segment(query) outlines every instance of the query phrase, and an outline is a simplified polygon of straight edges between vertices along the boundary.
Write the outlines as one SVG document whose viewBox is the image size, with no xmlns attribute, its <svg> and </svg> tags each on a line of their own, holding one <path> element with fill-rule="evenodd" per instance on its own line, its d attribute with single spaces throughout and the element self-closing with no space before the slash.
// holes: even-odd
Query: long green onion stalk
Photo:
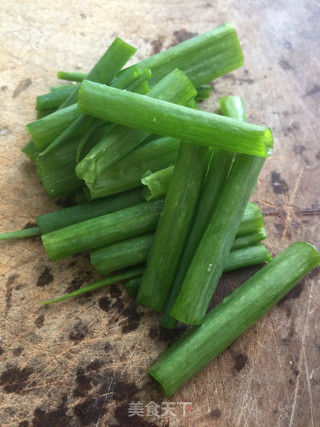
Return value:
<svg viewBox="0 0 320 427">
<path fill-rule="evenodd" d="M 240 222 L 249 198 L 256 185 L 257 179 L 265 160 L 261 157 L 250 156 L 243 154 L 238 154 L 233 164 L 227 180 L 223 188 L 212 216 L 197 248 L 185 276 L 178 296 L 171 310 L 170 315 L 177 320 L 187 323 L 200 324 L 203 320 L 211 298 L 223 270 L 224 264 L 231 248 L 232 243 L 239 228 Z M 237 108 L 244 109 L 238 97 L 227 97 L 220 100 L 220 106 L 223 114 L 231 114 L 232 109 Z M 201 282 L 201 287 L 197 286 Z"/>
<path fill-rule="evenodd" d="M 166 136 L 176 137 L 186 142 L 238 152 L 255 156 L 267 157 L 272 153 L 273 141 L 271 130 L 263 126 L 248 123 L 211 113 L 190 108 L 129 92 L 116 89 L 85 80 L 80 86 L 78 98 L 78 105 L 80 110 L 85 113 L 104 120 Z"/>
<path fill-rule="evenodd" d="M 166 351 L 149 370 L 150 375 L 156 380 L 167 397 L 172 395 L 195 374 L 216 357 L 281 299 L 298 282 L 310 271 L 320 263 L 320 254 L 313 246 L 304 242 L 296 242 L 289 247 L 260 270 L 230 295 L 228 296 L 207 315 L 200 326 L 195 326 Z"/>
<path fill-rule="evenodd" d="M 213 154 L 204 187 L 203 187 L 193 222 L 179 265 L 173 284 L 168 300 L 167 300 L 161 325 L 170 329 L 176 327 L 178 322 L 170 314 L 172 308 L 178 296 L 187 271 L 207 226 L 211 219 L 216 207 L 223 188 L 226 182 L 234 157 L 234 152 L 223 150 L 215 150 Z M 233 108 L 225 112 L 227 116 L 239 120 L 245 120 L 245 115 L 242 103 L 237 103 L 237 108 Z"/>
<path fill-rule="evenodd" d="M 144 267 L 136 267 L 127 271 L 102 280 L 92 284 L 83 287 L 75 291 L 57 298 L 51 300 L 45 301 L 40 304 L 46 305 L 59 302 L 77 296 L 100 289 L 103 287 L 125 280 L 130 279 L 137 277 L 140 277 Z"/>
<path fill-rule="evenodd" d="M 178 153 L 180 142 L 177 138 L 163 137 L 143 144 L 130 152 L 99 175 L 93 183 L 87 183 L 87 188 L 86 193 L 89 199 L 95 199 L 124 191 L 141 185 L 141 176 L 148 170 L 156 171 L 170 165 L 175 163 Z"/>
<path fill-rule="evenodd" d="M 98 142 L 76 167 L 76 172 L 78 177 L 85 180 L 87 185 L 90 183 L 94 183 L 98 176 L 108 168 L 136 147 L 146 138 L 150 135 L 150 132 L 129 128 L 119 125 L 114 125 L 108 134 Z M 174 103 L 185 105 L 196 95 L 196 90 L 188 78 L 181 71 L 176 69 L 165 77 L 145 95 L 151 99 L 162 99 Z M 99 96 L 100 86 L 95 86 L 92 90 L 98 90 L 97 96 Z"/>
<path fill-rule="evenodd" d="M 91 219 L 42 235 L 42 239 L 46 252 L 51 260 L 55 261 L 74 254 L 104 246 L 109 244 L 153 230 L 159 219 L 163 203 L 163 200 L 159 199 L 152 202 L 144 202 L 122 210 L 114 212 Z"/>
</svg>

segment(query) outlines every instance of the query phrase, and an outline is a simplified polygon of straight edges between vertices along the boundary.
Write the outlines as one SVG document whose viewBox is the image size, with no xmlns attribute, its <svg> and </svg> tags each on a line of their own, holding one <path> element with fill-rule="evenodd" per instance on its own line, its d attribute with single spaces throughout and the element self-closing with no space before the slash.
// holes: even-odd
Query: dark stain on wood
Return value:
<svg viewBox="0 0 320 427">
<path fill-rule="evenodd" d="M 109 352 L 112 350 L 112 347 L 110 343 L 108 342 L 106 342 L 104 346 L 104 351 L 108 353 Z"/>
<path fill-rule="evenodd" d="M 185 29 L 181 29 L 173 32 L 172 44 L 169 46 L 171 47 L 176 45 L 180 43 L 198 35 L 198 33 L 192 32 L 190 32 Z"/>
<path fill-rule="evenodd" d="M 289 189 L 288 185 L 284 179 L 282 179 L 280 173 L 273 171 L 271 174 L 271 182 L 273 190 L 274 193 L 279 194 L 283 194 L 287 193 Z"/>
<path fill-rule="evenodd" d="M 24 350 L 24 347 L 20 346 L 16 348 L 13 351 L 13 355 L 17 357 L 21 355 Z"/>
<path fill-rule="evenodd" d="M 137 309 L 137 305 L 131 305 L 124 309 L 121 314 L 127 318 L 125 323 L 122 327 L 122 331 L 123 333 L 127 333 L 133 331 L 137 329 L 140 323 L 141 316 Z"/>
<path fill-rule="evenodd" d="M 88 325 L 81 321 L 78 321 L 74 326 L 72 331 L 70 332 L 69 337 L 70 340 L 75 342 L 76 343 L 77 343 L 83 340 L 86 336 L 88 332 Z"/>
<path fill-rule="evenodd" d="M 295 154 L 300 155 L 304 154 L 303 153 L 306 149 L 307 148 L 303 145 L 294 145 L 294 150 Z"/>
<path fill-rule="evenodd" d="M 7 393 L 24 394 L 29 381 L 29 377 L 34 373 L 34 369 L 30 367 L 21 368 L 16 365 L 7 365 L 7 369 L 1 374 L 0 379 L 0 385 L 3 386 L 4 391 Z"/>
<path fill-rule="evenodd" d="M 110 308 L 111 301 L 110 301 L 109 297 L 103 297 L 99 299 L 98 304 L 100 309 L 106 312 L 108 312 Z"/>
<path fill-rule="evenodd" d="M 173 329 L 168 329 L 161 327 L 157 325 L 153 327 L 150 328 L 149 333 L 149 337 L 157 341 L 159 340 L 168 344 L 168 346 L 172 345 L 175 341 L 183 335 L 189 327 L 187 325 L 183 324 L 179 324 L 177 328 Z"/>
<path fill-rule="evenodd" d="M 33 222 L 27 222 L 23 228 L 23 229 L 27 229 L 37 227 L 37 223 Z"/>
<path fill-rule="evenodd" d="M 105 405 L 107 398 L 106 396 L 99 396 L 96 398 L 91 398 L 84 401 L 74 406 L 73 411 L 78 420 L 80 426 L 88 426 L 97 423 L 99 419 L 106 411 Z"/>
<path fill-rule="evenodd" d="M 217 419 L 221 418 L 221 410 L 218 408 L 214 409 L 209 413 L 209 415 L 211 418 L 215 418 Z"/>
<path fill-rule="evenodd" d="M 43 314 L 39 315 L 35 320 L 35 322 L 34 322 L 37 327 L 37 328 L 41 328 L 43 326 L 45 318 Z"/>
<path fill-rule="evenodd" d="M 70 425 L 70 416 L 67 415 L 68 408 L 66 405 L 67 399 L 66 395 L 62 397 L 61 403 L 55 410 L 47 411 L 40 407 L 35 408 L 33 415 L 32 423 L 32 427 L 53 427 L 60 426 L 62 427 Z"/>
<path fill-rule="evenodd" d="M 248 362 L 248 357 L 245 355 L 241 353 L 236 353 L 238 354 L 233 354 L 234 364 L 234 366 L 233 366 L 236 371 L 239 372 L 245 367 Z"/>
<path fill-rule="evenodd" d="M 159 37 L 151 42 L 152 48 L 153 55 L 158 53 L 162 50 L 164 38 L 163 36 L 159 36 Z"/>
<path fill-rule="evenodd" d="M 111 297 L 117 298 L 121 296 L 122 294 L 122 293 L 117 284 L 112 284 L 110 287 L 110 293 Z"/>
<path fill-rule="evenodd" d="M 6 290 L 6 295 L 5 293 L 6 298 L 6 302 L 5 317 L 9 311 L 11 307 L 11 301 L 13 288 L 12 286 L 15 281 L 19 276 L 18 274 L 13 274 L 11 275 L 10 275 L 7 281 L 5 286 Z"/>
<path fill-rule="evenodd" d="M 288 71 L 293 71 L 294 69 L 294 68 L 288 61 L 283 58 L 281 58 L 278 63 L 283 70 Z"/>
<path fill-rule="evenodd" d="M 75 291 L 82 287 L 85 282 L 85 279 L 82 277 L 78 277 L 74 279 L 70 282 L 70 284 L 66 287 L 65 291 L 68 293 L 74 292 Z"/>
<path fill-rule="evenodd" d="M 21 80 L 15 89 L 13 94 L 13 98 L 19 97 L 18 96 L 19 94 L 26 89 L 31 85 L 32 81 L 30 78 L 26 78 L 26 79 Z"/>
<path fill-rule="evenodd" d="M 307 215 L 305 216 L 319 215 L 320 213 L 320 205 L 316 205 L 312 204 L 310 208 L 308 208 L 300 209 L 296 210 L 296 214 L 299 215 Z"/>
<path fill-rule="evenodd" d="M 85 375 L 85 370 L 81 367 L 77 369 L 76 376 L 76 380 L 77 386 L 73 393 L 74 397 L 85 397 L 91 389 L 92 387 L 91 382 L 91 378 Z"/>
<path fill-rule="evenodd" d="M 312 96 L 319 93 L 320 91 L 320 85 L 316 84 L 304 95 L 305 97 Z"/>
<path fill-rule="evenodd" d="M 277 230 L 279 235 L 282 236 L 283 232 L 285 229 L 285 225 L 283 224 L 277 224 L 275 223 L 274 225 Z"/>
<path fill-rule="evenodd" d="M 51 273 L 51 268 L 50 268 L 47 266 L 45 266 L 44 269 L 40 275 L 39 275 L 36 286 L 40 287 L 44 287 L 49 285 L 49 284 L 53 282 L 53 276 Z"/>
</svg>

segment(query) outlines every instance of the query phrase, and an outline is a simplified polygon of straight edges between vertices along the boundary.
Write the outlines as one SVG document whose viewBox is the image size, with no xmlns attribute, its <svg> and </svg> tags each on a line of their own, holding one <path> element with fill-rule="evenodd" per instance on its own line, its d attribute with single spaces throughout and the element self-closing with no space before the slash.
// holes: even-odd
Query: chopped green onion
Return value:
<svg viewBox="0 0 320 427">
<path fill-rule="evenodd" d="M 232 246 L 232 250 L 241 248 L 252 245 L 263 240 L 267 237 L 265 228 L 263 226 L 262 228 L 255 230 L 257 231 L 252 231 L 246 234 L 238 235 L 235 238 Z M 240 223 L 240 227 L 241 229 L 241 225 Z"/>
<path fill-rule="evenodd" d="M 164 200 L 159 199 L 152 202 L 144 202 L 128 208 L 91 219 L 42 235 L 42 239 L 46 252 L 51 260 L 55 261 L 74 254 L 104 246 L 109 244 L 153 230 L 158 221 Z"/>
<path fill-rule="evenodd" d="M 53 109 L 49 109 L 39 110 L 37 112 L 37 120 L 39 120 L 49 115 L 54 113 L 55 111 L 56 113 L 56 108 L 51 108 Z"/>
<path fill-rule="evenodd" d="M 226 264 L 224 268 L 224 272 L 235 270 L 239 268 L 270 262 L 272 258 L 266 248 L 262 245 L 258 244 L 259 245 L 254 245 L 240 249 L 230 251 L 228 258 L 227 256 Z M 136 298 L 142 280 L 142 276 L 140 276 L 128 281 L 125 285 L 129 296 Z M 171 329 L 177 326 L 177 324 L 173 323 L 171 328 L 169 322 L 167 328 Z"/>
<path fill-rule="evenodd" d="M 57 72 L 57 76 L 60 80 L 61 79 L 69 81 L 80 82 L 87 78 L 88 74 L 87 73 L 75 72 L 59 71 Z"/>
<path fill-rule="evenodd" d="M 252 155 L 266 157 L 271 154 L 273 146 L 272 134 L 269 128 L 244 122 L 203 111 L 182 106 L 156 99 L 102 85 L 85 80 L 80 86 L 78 100 L 79 109 L 83 112 L 106 121 L 111 121 L 123 125 L 167 136 L 176 137 L 184 141 Z"/>
<path fill-rule="evenodd" d="M 145 200 L 149 201 L 165 195 L 168 189 L 170 181 L 172 177 L 174 167 L 173 165 L 155 172 L 152 172 L 148 170 L 141 179 L 141 183 L 144 185 L 142 195 Z"/>
<path fill-rule="evenodd" d="M 121 192 L 141 185 L 141 175 L 147 170 L 151 170 L 155 171 L 163 168 L 171 164 L 175 163 L 180 145 L 180 140 L 168 137 L 163 137 L 139 146 L 103 172 L 97 177 L 94 183 L 87 182 L 87 186 L 90 191 L 90 199 L 94 199 Z"/>
<path fill-rule="evenodd" d="M 41 151 L 45 149 L 64 131 L 77 119 L 81 116 L 76 104 L 79 87 L 77 84 L 73 91 L 64 102 L 60 105 L 59 110 L 51 115 L 44 118 L 28 124 L 26 127 L 38 149 Z M 120 39 L 116 38 L 109 48 L 86 77 L 90 80 L 105 84 L 109 84 L 122 67 L 137 50 Z M 63 138 L 70 136 L 75 129 L 73 128 L 63 135 Z M 58 145 L 59 141 L 54 144 Z"/>
<path fill-rule="evenodd" d="M 33 122 L 29 123 L 26 127 L 34 142 L 38 150 L 41 151 L 48 147 L 51 144 L 52 140 L 58 136 L 69 126 L 77 119 L 82 115 L 76 104 L 73 105 L 66 107 L 62 110 L 58 110 L 51 114 Z"/>
<path fill-rule="evenodd" d="M 103 84 L 109 84 L 122 68 L 135 53 L 137 49 L 129 45 L 119 38 L 116 38 L 87 75 L 85 79 Z M 63 108 L 71 105 L 77 102 L 78 88 L 76 88 L 73 92 L 59 108 Z M 142 67 L 146 69 L 146 66 Z"/>
<path fill-rule="evenodd" d="M 50 86 L 50 91 L 53 92 L 61 90 L 63 90 L 68 87 L 70 88 L 73 87 L 74 89 L 75 84 L 71 83 L 72 84 L 68 84 L 58 85 Z"/>
<path fill-rule="evenodd" d="M 42 95 L 38 96 L 36 102 L 36 109 L 39 110 L 51 109 L 58 108 L 62 103 L 70 94 L 75 88 L 75 85 L 68 85 L 64 86 L 62 85 L 60 90 L 56 90 L 52 92 Z M 80 85 L 76 86 L 80 87 Z"/>
<path fill-rule="evenodd" d="M 79 140 L 76 136 L 65 141 L 65 143 L 57 147 L 51 152 L 41 156 L 37 153 L 33 154 L 33 159 L 36 165 L 38 174 L 44 189 L 51 198 L 61 195 L 69 195 L 74 193 L 78 189 L 82 187 L 83 183 L 77 179 L 75 172 L 76 160 L 76 153 L 79 141 Z M 92 135 L 85 148 L 89 150 L 95 142 L 97 142 L 107 130 L 107 126 L 106 128 L 97 129 Z"/>
<path fill-rule="evenodd" d="M 164 327 L 171 329 L 177 326 L 177 320 L 172 318 L 170 314 L 172 308 L 179 294 L 184 278 L 203 235 L 209 222 L 213 214 L 229 173 L 234 157 L 234 153 L 226 150 L 214 150 L 204 186 L 202 190 L 197 209 L 189 235 L 179 265 L 170 294 L 165 307 L 164 314 L 161 324 Z M 228 116 L 240 120 L 244 120 L 243 107 L 227 112 Z M 260 211 L 258 207 L 249 205 L 249 210 L 256 208 Z M 262 214 L 260 213 L 262 222 Z"/>
<path fill-rule="evenodd" d="M 188 235 L 196 209 L 200 194 L 206 175 L 212 151 L 206 147 L 186 143 L 182 141 L 172 177 L 166 197 L 162 213 L 156 229 L 154 240 L 149 255 L 136 302 L 158 311 L 162 311 L 169 295 L 171 288 Z"/>
<path fill-rule="evenodd" d="M 110 213 L 130 207 L 143 202 L 140 189 L 135 189 L 94 201 L 82 203 L 78 205 L 41 215 L 36 218 L 36 222 L 42 235 L 65 227 Z"/>
<path fill-rule="evenodd" d="M 196 87 L 206 84 L 211 81 L 240 67 L 243 65 L 243 58 L 242 51 L 235 30 L 228 22 L 207 32 L 194 37 L 168 49 L 143 60 L 136 64 L 143 68 L 145 67 L 150 69 L 152 73 L 151 84 L 154 85 L 174 69 L 178 68 L 188 75 Z M 82 73 L 60 71 L 57 76 L 66 80 L 76 81 L 80 81 L 84 79 Z"/>
<path fill-rule="evenodd" d="M 197 94 L 195 99 L 198 101 L 201 101 L 205 99 L 209 98 L 212 90 L 210 85 L 202 85 L 198 87 L 197 88 Z"/>
<path fill-rule="evenodd" d="M 129 297 L 136 298 L 139 288 L 141 282 L 142 276 L 138 276 L 134 278 L 127 281 L 125 285 Z"/>
<path fill-rule="evenodd" d="M 146 262 L 151 248 L 154 237 L 154 233 L 149 233 L 121 241 L 92 251 L 90 257 L 91 263 L 96 270 L 101 274 L 108 274 L 114 271 Z M 240 268 L 265 262 L 271 259 L 270 255 L 264 246 L 256 243 L 248 246 L 238 247 L 233 245 L 225 263 L 223 271 Z"/>
<path fill-rule="evenodd" d="M 82 161 L 76 166 L 76 172 L 78 177 L 85 180 L 87 185 L 90 183 L 94 183 L 98 176 L 110 166 L 120 159 L 143 141 L 150 133 L 146 131 L 129 128 L 119 125 L 115 125 L 107 135 L 99 141 Z M 174 70 L 163 79 L 147 93 L 146 97 L 162 99 L 170 103 L 185 104 L 195 96 L 196 92 L 194 87 L 188 78 L 179 70 Z M 100 85 L 92 86 L 93 96 L 99 97 Z M 102 103 L 99 108 L 105 108 Z"/>
<path fill-rule="evenodd" d="M 150 89 L 146 79 L 149 78 L 149 74 L 146 70 L 142 71 L 136 66 L 129 69 L 122 74 L 119 78 L 113 80 L 110 86 L 120 89 L 137 90 L 139 94 L 143 94 L 147 93 Z M 64 131 L 53 140 L 50 144 L 40 155 L 46 154 L 55 148 L 69 137 L 75 134 L 78 129 L 89 123 L 89 129 L 95 128 L 97 120 L 92 121 L 91 117 L 85 114 L 81 114 L 78 118 L 73 121 Z"/>
<path fill-rule="evenodd" d="M 270 254 L 263 244 L 257 242 L 256 244 L 233 250 L 230 251 L 227 257 L 223 268 L 223 272 L 225 272 L 253 265 L 261 264 L 267 262 L 271 262 L 272 258 Z"/>
<path fill-rule="evenodd" d="M 261 157 L 250 156 L 243 154 L 238 154 L 234 161 L 226 183 L 223 188 L 215 209 L 208 225 L 203 235 L 184 278 L 180 291 L 170 313 L 172 317 L 185 323 L 200 324 L 204 317 L 213 293 L 223 270 L 225 260 L 230 250 L 246 206 L 257 181 L 258 176 L 264 163 L 265 159 Z M 237 97 L 227 97 L 224 101 L 242 109 L 242 104 Z M 220 104 L 222 113 L 226 113 L 222 101 Z M 200 287 L 195 284 L 201 283 Z"/>
<path fill-rule="evenodd" d="M 143 267 L 137 267 L 130 270 L 102 280 L 92 284 L 88 285 L 77 290 L 73 292 L 62 296 L 58 298 L 47 301 L 41 302 L 41 305 L 46 305 L 59 302 L 76 296 L 82 295 L 82 294 L 97 290 L 108 285 L 116 283 L 120 281 L 125 280 L 130 278 L 139 277 L 143 271 Z"/>
<path fill-rule="evenodd" d="M 149 370 L 149 374 L 159 383 L 164 394 L 169 397 L 174 393 L 195 374 L 216 357 L 281 299 L 300 280 L 320 262 L 320 254 L 313 246 L 304 242 L 296 242 L 289 247 L 265 266 L 231 294 L 227 297 L 206 316 L 202 325 L 194 327 L 189 331 L 164 353 L 159 359 Z"/>
<path fill-rule="evenodd" d="M 154 233 L 146 233 L 148 234 L 139 235 L 135 237 L 117 242 L 91 251 L 90 257 L 90 261 L 94 268 L 101 274 L 105 275 L 118 270 L 136 265 L 141 263 L 145 263 L 154 238 Z"/>
<path fill-rule="evenodd" d="M 146 67 L 150 69 L 152 73 L 152 77 L 150 83 L 152 86 L 174 69 L 178 68 L 186 74 L 196 87 L 209 82 L 242 66 L 243 64 L 243 57 L 242 52 L 235 30 L 228 22 L 205 33 L 199 35 L 139 62 L 139 67 Z"/>
<path fill-rule="evenodd" d="M 32 161 L 34 154 L 38 153 L 38 150 L 34 143 L 32 139 L 30 140 L 29 140 L 27 144 L 22 148 L 22 152 L 24 152 L 28 158 L 29 157 Z"/>
<path fill-rule="evenodd" d="M 0 233 L 0 241 L 3 240 L 18 239 L 30 237 L 35 236 L 40 234 L 40 231 L 38 227 L 33 227 L 29 228 L 26 228 L 21 230 L 15 231 L 10 232 Z"/>
</svg>

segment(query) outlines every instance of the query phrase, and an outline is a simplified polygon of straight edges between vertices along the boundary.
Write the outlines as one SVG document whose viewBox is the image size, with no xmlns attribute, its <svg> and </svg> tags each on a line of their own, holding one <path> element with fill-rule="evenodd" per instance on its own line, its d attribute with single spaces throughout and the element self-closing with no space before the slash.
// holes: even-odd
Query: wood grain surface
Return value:
<svg viewBox="0 0 320 427">
<path fill-rule="evenodd" d="M 0 394 L 0 426 L 240 426 L 320 426 L 320 283 L 319 268 L 315 270 L 280 303 L 170 399 L 175 414 L 166 414 L 164 410 L 159 418 L 147 416 L 145 405 L 152 401 L 160 405 L 167 401 L 147 376 L 147 369 L 182 331 L 171 333 L 159 329 L 159 315 L 137 306 L 127 297 L 122 284 L 54 306 L 40 307 L 38 303 L 94 281 L 98 276 L 91 267 L 87 255 L 76 256 L 54 263 L 49 262 L 39 238 L 29 240 L 0 242 Z M 233 1 L 216 2 L 205 0 L 150 1 L 54 1 L 2 0 L 0 14 L 0 86 L 1 102 L 0 125 L 0 232 L 26 227 L 38 215 L 61 207 L 63 200 L 49 200 L 39 183 L 34 167 L 19 149 L 29 140 L 24 125 L 35 119 L 35 97 L 48 91 L 50 85 L 59 84 L 55 74 L 58 69 L 87 71 L 117 35 L 138 48 L 138 60 L 228 21 L 235 26 L 244 52 L 245 64 L 242 68 L 213 82 L 213 95 L 201 108 L 214 112 L 219 96 L 236 94 L 244 97 L 249 121 L 269 125 L 273 131 L 275 143 L 274 155 L 266 163 L 253 198 L 263 210 L 268 236 L 266 244 L 274 256 L 295 240 L 307 240 L 320 248 L 319 133 L 319 69 L 320 9 L 317 1 Z M 224 275 L 213 301 L 213 305 L 254 273 L 256 267 Z M 145 417 L 128 417 L 129 402 L 142 402 Z M 185 417 L 178 402 L 191 402 Z"/>
</svg>

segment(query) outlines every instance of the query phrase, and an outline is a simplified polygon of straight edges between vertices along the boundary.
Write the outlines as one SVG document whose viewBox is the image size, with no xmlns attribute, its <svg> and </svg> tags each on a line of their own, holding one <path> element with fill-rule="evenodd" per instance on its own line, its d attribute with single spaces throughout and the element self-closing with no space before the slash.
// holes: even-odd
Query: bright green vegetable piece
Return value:
<svg viewBox="0 0 320 427">
<path fill-rule="evenodd" d="M 104 246 L 109 244 L 153 230 L 158 221 L 164 200 L 159 199 L 152 202 L 144 202 L 128 208 L 91 219 L 42 235 L 42 239 L 46 252 L 51 260 L 55 261 L 74 254 Z"/>
<path fill-rule="evenodd" d="M 205 33 L 199 35 L 139 62 L 139 66 L 149 68 L 153 74 L 150 83 L 152 86 L 177 67 L 185 73 L 196 87 L 209 82 L 242 66 L 243 64 L 243 57 L 242 52 L 235 30 L 228 22 Z"/>
<path fill-rule="evenodd" d="M 197 88 L 197 94 L 195 99 L 198 101 L 201 101 L 205 99 L 209 98 L 212 90 L 210 85 L 202 85 L 198 87 Z"/>
<path fill-rule="evenodd" d="M 73 292 L 62 296 L 58 298 L 47 301 L 41 302 L 42 305 L 46 305 L 59 302 L 64 300 L 90 292 L 94 291 L 106 286 L 126 279 L 133 278 L 137 276 L 139 277 L 143 271 L 143 267 L 137 267 L 135 268 L 120 274 L 107 278 L 92 284 L 88 285 L 77 290 Z"/>
<path fill-rule="evenodd" d="M 222 272 L 227 257 L 238 229 L 249 198 L 256 184 L 258 176 L 264 163 L 265 158 L 238 154 L 232 166 L 230 173 L 219 198 L 213 214 L 197 248 L 185 276 L 178 296 L 170 313 L 174 319 L 187 323 L 200 324 L 203 320 L 211 298 Z M 237 97 L 227 97 L 227 102 L 242 109 L 242 104 Z M 223 102 L 221 105 L 222 113 L 227 113 L 224 108 Z M 201 282 L 201 287 L 197 286 Z"/>
<path fill-rule="evenodd" d="M 104 84 L 109 84 L 131 57 L 136 53 L 137 49 L 129 45 L 119 38 L 115 38 L 113 42 L 87 75 L 85 79 Z M 77 102 L 78 88 L 76 88 L 73 92 L 60 107 L 61 108 L 72 105 Z"/>
<path fill-rule="evenodd" d="M 69 81 L 80 82 L 87 78 L 88 74 L 86 73 L 77 72 L 73 71 L 71 72 L 63 71 L 59 71 L 57 72 L 57 76 L 60 80 L 61 79 Z"/>
<path fill-rule="evenodd" d="M 134 278 L 127 281 L 125 285 L 129 297 L 135 298 L 138 292 L 142 277 L 143 276 L 138 276 Z"/>
<path fill-rule="evenodd" d="M 114 271 L 146 262 L 151 248 L 154 237 L 154 233 L 149 233 L 121 241 L 92 251 L 90 257 L 91 263 L 96 270 L 101 274 L 108 274 Z M 223 272 L 261 263 L 271 260 L 271 256 L 263 245 L 255 242 L 255 244 L 241 247 L 237 246 L 233 251 L 233 245 L 225 263 Z M 169 328 L 176 327 L 176 321 L 174 325 Z"/>
<path fill-rule="evenodd" d="M 148 170 L 141 179 L 141 183 L 144 185 L 142 195 L 145 200 L 149 201 L 165 195 L 168 189 L 170 181 L 172 177 L 174 167 L 173 165 L 163 169 L 159 170 L 156 172 L 151 173 Z M 155 169 L 150 169 L 153 171 Z"/>
<path fill-rule="evenodd" d="M 170 329 L 176 327 L 178 322 L 170 314 L 172 308 L 178 296 L 184 279 L 201 239 L 214 212 L 226 181 L 234 158 L 234 152 L 223 150 L 215 150 L 213 153 L 205 183 L 199 201 L 191 229 L 179 265 L 169 297 L 164 311 L 164 315 L 161 324 L 162 326 Z M 239 120 L 245 120 L 244 108 L 237 104 L 237 108 L 232 109 L 225 112 L 226 116 Z"/>
<path fill-rule="evenodd" d="M 154 240 L 150 251 L 137 298 L 137 303 L 142 304 L 157 311 L 163 311 L 172 286 L 192 223 L 201 191 L 203 186 L 212 152 L 206 147 L 186 143 L 182 140 L 180 147 L 173 174 L 166 196 L 162 213 L 156 229 Z"/>
<path fill-rule="evenodd" d="M 140 70 L 136 65 L 127 70 L 118 78 L 113 79 L 110 86 L 120 89 L 132 90 L 133 91 L 137 90 L 137 93 L 142 94 L 148 93 L 150 89 L 148 84 L 146 83 L 146 79 L 150 77 L 148 72 L 144 72 Z M 101 123 L 101 120 L 94 120 L 89 116 L 85 114 L 81 114 L 78 118 L 71 123 L 63 132 L 59 134 L 41 154 L 43 155 L 48 153 L 54 149 L 69 137 L 75 134 L 78 130 L 87 124 L 89 124 L 89 129 L 91 130 L 96 127 L 96 122 Z M 77 157 L 80 158 L 80 154 L 78 153 Z M 79 144 L 83 144 L 82 140 Z M 142 85 L 143 82 L 146 85 Z"/>
<path fill-rule="evenodd" d="M 77 118 L 80 122 L 80 125 L 86 125 L 84 118 L 80 119 L 81 114 L 76 105 L 79 87 L 78 84 L 69 96 L 60 106 L 58 111 L 40 120 L 28 124 L 26 127 L 32 138 L 35 144 L 40 151 L 44 150 L 70 126 Z M 87 77 L 88 80 L 98 82 L 102 84 L 109 84 L 114 77 L 137 50 L 120 39 L 116 38 L 109 48 L 89 73 Z M 78 129 L 79 124 L 73 125 L 72 129 L 66 132 L 63 137 L 64 139 L 74 134 L 73 132 Z M 54 145 L 58 145 L 59 141 Z"/>
<path fill-rule="evenodd" d="M 76 172 L 78 177 L 85 180 L 87 185 L 94 183 L 97 178 L 102 173 L 136 147 L 145 139 L 150 135 L 150 132 L 134 129 L 119 125 L 114 125 L 108 134 L 98 142 L 76 167 Z M 165 100 L 171 103 L 186 105 L 196 94 L 196 90 L 188 78 L 181 71 L 176 69 L 165 77 L 146 94 L 148 98 Z M 92 86 L 92 95 L 97 97 L 99 103 L 100 85 Z M 99 108 L 104 109 L 104 104 L 101 104 Z"/>
<path fill-rule="evenodd" d="M 141 175 L 147 170 L 151 170 L 155 171 L 163 168 L 171 164 L 175 163 L 178 153 L 180 142 L 177 138 L 163 137 L 150 142 L 142 144 L 130 152 L 98 176 L 94 183 L 87 182 L 87 186 L 90 192 L 89 198 L 94 199 L 121 192 L 141 185 Z"/>
<path fill-rule="evenodd" d="M 143 202 L 140 189 L 134 189 L 112 196 L 99 199 L 95 201 L 87 202 L 67 208 L 48 213 L 37 217 L 36 221 L 41 234 L 45 234 L 78 223 L 117 211 L 130 207 Z"/>
<path fill-rule="evenodd" d="M 79 90 L 78 105 L 80 110 L 85 113 L 104 120 L 166 136 L 176 137 L 186 142 L 233 151 L 256 156 L 267 157 L 272 153 L 273 141 L 271 130 L 263 126 L 248 123 L 211 113 L 178 105 L 160 100 L 125 91 L 123 91 L 84 80 Z"/>
<path fill-rule="evenodd" d="M 238 337 L 261 317 L 285 295 L 310 271 L 320 263 L 320 254 L 314 247 L 305 242 L 296 242 L 289 247 L 260 270 L 242 285 L 228 296 L 206 316 L 202 325 L 194 327 L 189 331 L 164 353 L 154 365 L 149 369 L 149 373 L 159 384 L 165 395 L 170 398 L 180 387 L 231 344 Z"/>
<path fill-rule="evenodd" d="M 2 240 L 6 240 L 17 239 L 26 238 L 38 235 L 40 234 L 40 231 L 38 227 L 32 227 L 30 228 L 22 229 L 22 230 L 0 233 L 0 241 Z"/>
<path fill-rule="evenodd" d="M 60 85 L 61 89 L 52 91 L 52 92 L 42 95 L 38 96 L 36 102 L 36 108 L 37 110 L 41 110 L 57 108 L 65 101 L 70 94 L 72 92 L 73 92 L 76 86 L 75 85 L 67 85 L 65 86 L 61 86 Z M 80 85 L 76 85 L 79 87 L 80 87 Z"/>
</svg>

